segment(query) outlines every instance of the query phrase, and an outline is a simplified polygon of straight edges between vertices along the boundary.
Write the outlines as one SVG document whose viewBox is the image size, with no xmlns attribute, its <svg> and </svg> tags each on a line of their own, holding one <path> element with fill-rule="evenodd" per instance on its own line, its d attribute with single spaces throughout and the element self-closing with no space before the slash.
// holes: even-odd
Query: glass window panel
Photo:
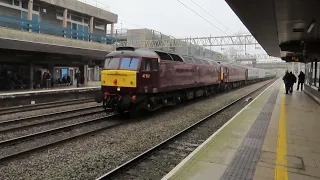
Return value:
<svg viewBox="0 0 320 180">
<path fill-rule="evenodd" d="M 139 59 L 135 58 L 122 58 L 121 63 L 120 69 L 136 70 L 137 70 L 139 61 Z"/>
<path fill-rule="evenodd" d="M 120 58 L 117 58 L 110 57 L 106 58 L 104 66 L 104 69 L 118 69 L 120 61 Z"/>
</svg>

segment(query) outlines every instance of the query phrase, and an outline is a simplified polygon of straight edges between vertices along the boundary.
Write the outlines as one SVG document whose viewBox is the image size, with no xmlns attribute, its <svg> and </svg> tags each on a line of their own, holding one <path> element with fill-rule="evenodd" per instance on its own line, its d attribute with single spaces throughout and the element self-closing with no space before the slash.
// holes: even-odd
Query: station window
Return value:
<svg viewBox="0 0 320 180">
<path fill-rule="evenodd" d="M 95 27 L 96 29 L 105 30 L 105 24 L 104 23 L 96 22 L 95 23 Z"/>
<path fill-rule="evenodd" d="M 86 24 L 89 24 L 89 19 L 85 18 L 83 20 L 85 21 L 82 21 Z"/>
<path fill-rule="evenodd" d="M 28 9 L 28 2 L 26 1 L 22 1 L 22 8 L 24 9 Z"/>
<path fill-rule="evenodd" d="M 121 62 L 120 69 L 135 70 L 137 70 L 138 66 L 139 60 L 138 58 L 122 58 Z"/>
<path fill-rule="evenodd" d="M 63 20 L 63 12 L 59 11 L 56 11 L 56 15 L 57 19 Z"/>
<path fill-rule="evenodd" d="M 20 1 L 18 0 L 13 0 L 13 5 L 18 6 L 20 6 Z"/>
<path fill-rule="evenodd" d="M 73 15 L 71 15 L 71 20 L 78 22 L 82 22 L 81 23 L 83 22 L 83 18 L 79 16 Z"/>
<path fill-rule="evenodd" d="M 40 6 L 36 5 L 33 6 L 33 11 L 40 12 Z"/>
<path fill-rule="evenodd" d="M 146 58 L 142 60 L 141 69 L 143 71 L 151 71 L 151 69 L 152 59 L 146 59 Z"/>
</svg>

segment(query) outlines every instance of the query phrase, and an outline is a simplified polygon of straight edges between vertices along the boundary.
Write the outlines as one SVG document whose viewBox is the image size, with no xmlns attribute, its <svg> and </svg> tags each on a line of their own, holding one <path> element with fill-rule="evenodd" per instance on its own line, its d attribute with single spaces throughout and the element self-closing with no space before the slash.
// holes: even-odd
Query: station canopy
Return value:
<svg viewBox="0 0 320 180">
<path fill-rule="evenodd" d="M 288 62 L 308 62 L 320 57 L 320 33 L 319 29 L 320 19 L 320 13 L 319 9 L 320 5 L 320 0 L 225 0 L 252 34 L 270 56 L 280 57 Z"/>
</svg>

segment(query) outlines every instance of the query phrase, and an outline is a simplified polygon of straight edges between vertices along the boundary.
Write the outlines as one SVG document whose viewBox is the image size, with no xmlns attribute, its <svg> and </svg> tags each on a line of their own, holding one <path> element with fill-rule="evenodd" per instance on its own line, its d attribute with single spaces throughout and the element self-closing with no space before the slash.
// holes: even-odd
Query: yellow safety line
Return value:
<svg viewBox="0 0 320 180">
<path fill-rule="evenodd" d="M 287 163 L 287 155 L 286 128 L 286 114 L 285 99 L 285 95 L 282 100 L 280 114 L 279 124 L 278 135 L 278 139 L 276 155 L 276 159 L 275 176 L 275 180 L 288 180 Z"/>
</svg>

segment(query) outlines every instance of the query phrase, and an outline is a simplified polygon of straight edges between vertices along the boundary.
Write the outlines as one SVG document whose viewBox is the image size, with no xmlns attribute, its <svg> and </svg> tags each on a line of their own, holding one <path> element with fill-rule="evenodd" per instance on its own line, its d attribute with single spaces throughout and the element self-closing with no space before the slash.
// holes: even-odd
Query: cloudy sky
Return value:
<svg viewBox="0 0 320 180">
<path fill-rule="evenodd" d="M 97 1 L 109 6 L 111 12 L 118 14 L 119 21 L 115 28 L 117 29 L 126 28 L 131 29 L 146 28 L 156 30 L 162 33 L 173 36 L 176 38 L 195 37 L 203 37 L 232 35 L 236 33 L 243 33 L 248 34 L 249 32 L 243 24 L 224 0 L 85 0 L 88 1 Z M 264 49 L 258 49 L 254 46 L 246 46 L 246 52 L 250 54 L 265 54 Z M 213 47 L 212 50 L 222 52 L 231 47 Z M 239 47 L 243 50 L 243 55 L 245 47 Z"/>
<path fill-rule="evenodd" d="M 156 30 L 173 36 L 177 38 L 203 36 L 211 36 L 229 35 L 241 31 L 248 32 L 246 28 L 230 8 L 224 0 L 148 0 L 97 0 L 109 6 L 110 6 L 111 11 L 119 15 L 119 22 L 116 28 L 121 28 L 121 22 L 123 28 L 139 28 L 143 27 Z M 189 9 L 191 9 L 200 15 L 197 15 Z M 187 6 L 186 8 L 183 4 Z M 201 8 L 205 10 L 204 12 Z M 205 11 L 209 13 L 208 15 Z M 200 16 L 204 18 L 203 20 Z"/>
</svg>

